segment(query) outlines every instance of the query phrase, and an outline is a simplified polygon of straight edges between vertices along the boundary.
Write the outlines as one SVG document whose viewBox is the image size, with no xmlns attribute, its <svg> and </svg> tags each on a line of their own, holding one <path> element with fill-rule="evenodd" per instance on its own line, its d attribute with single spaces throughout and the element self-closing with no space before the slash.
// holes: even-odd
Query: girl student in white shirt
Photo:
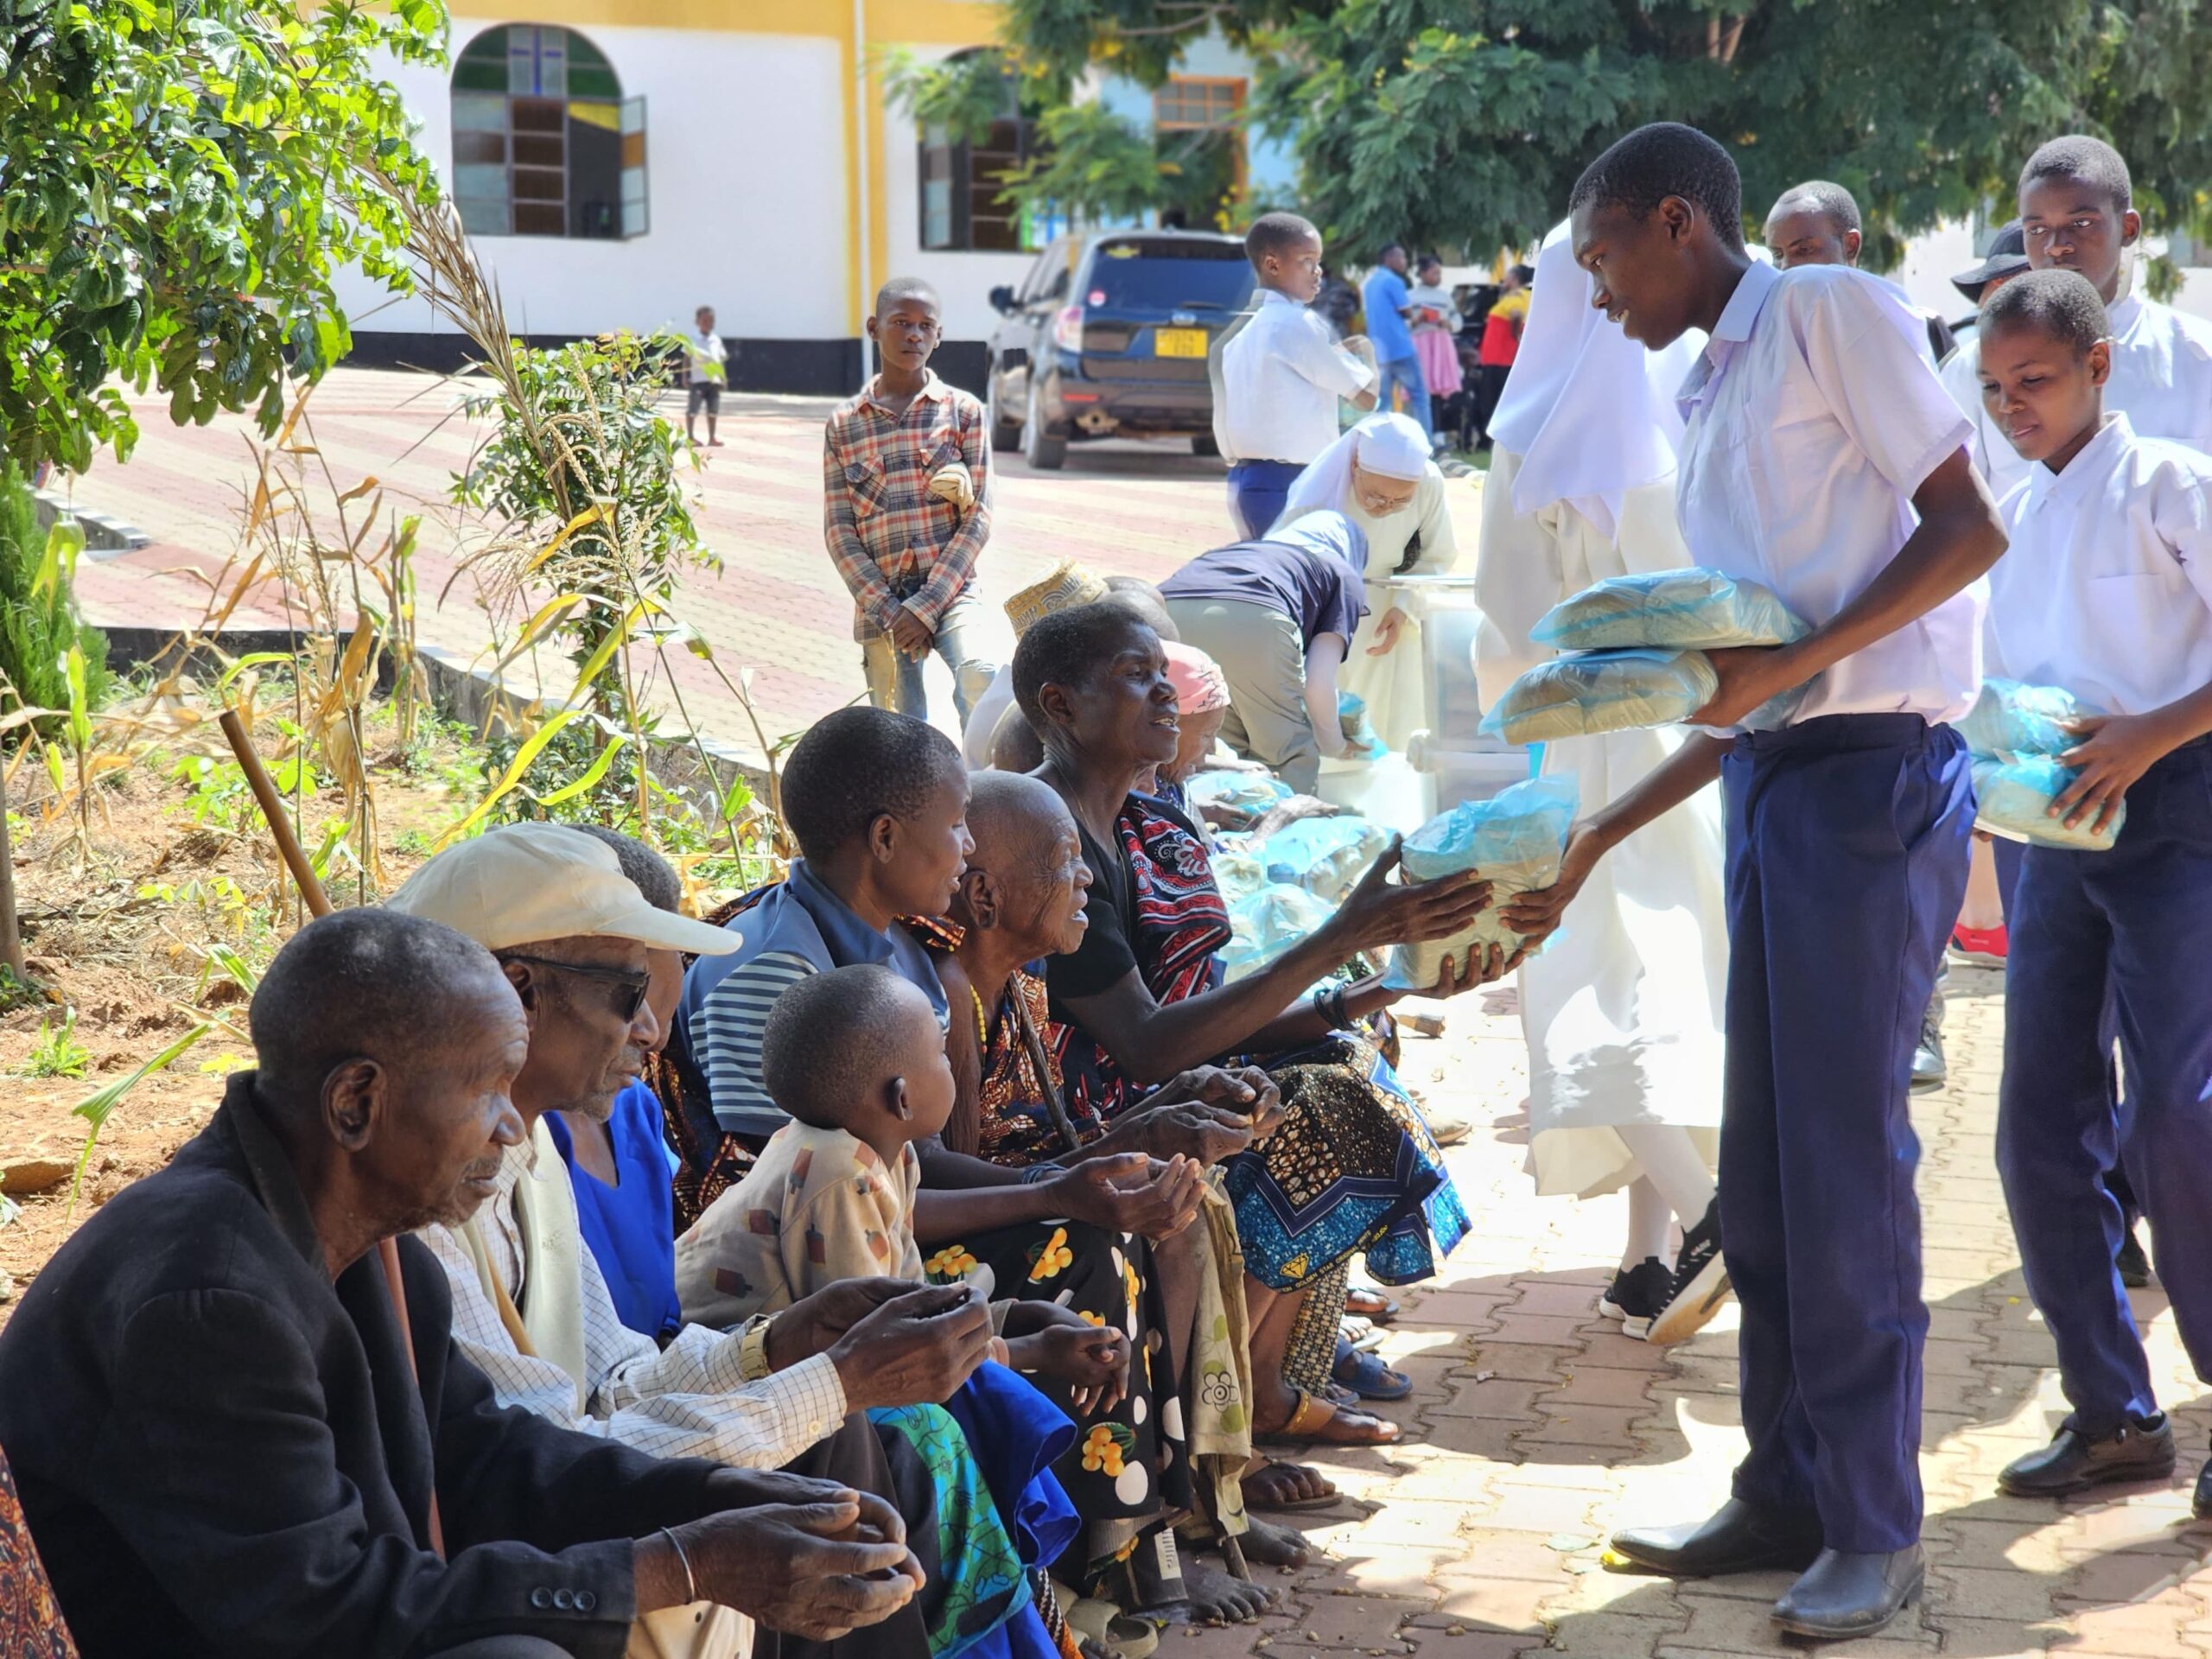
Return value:
<svg viewBox="0 0 2212 1659">
<path fill-rule="evenodd" d="M 1616 1278 L 1599 1306 L 1631 1334 L 1665 1343 L 1692 1335 L 1719 1306 L 1726 1286 L 1713 1173 L 1720 1123 L 1723 996 L 1727 960 L 1720 791 L 1704 788 L 1592 874 L 1545 950 L 1522 966 L 1520 1013 L 1529 1052 L 1530 1171 L 1540 1193 L 1589 1197 L 1626 1186 L 1629 1235 Z M 1554 654 L 1531 639 L 1533 627 L 1554 604 L 1601 579 L 1690 565 L 1675 515 L 1675 474 L 1682 422 L 1672 398 L 1703 341 L 1694 332 L 1663 352 L 1649 353 L 1591 308 L 1592 279 L 1575 264 L 1566 225 L 1544 238 L 1521 348 L 1491 423 L 1494 443 L 1478 557 L 1476 670 L 1484 703 L 1493 703 L 1514 677 Z M 1683 744 L 1681 730 L 1644 729 L 1553 741 L 1542 747 L 1542 773 L 1573 778 L 1585 817 L 1618 799 Z M 1670 1262 L 1669 1233 L 1677 1218 L 1685 1231 L 1683 1250 Z"/>
<path fill-rule="evenodd" d="M 2113 1262 L 2123 1218 L 2103 1177 L 2124 1164 L 2146 1217 L 2180 1337 L 2199 1377 L 2212 1380 L 2212 976 L 2203 966 L 2212 921 L 2212 457 L 2183 444 L 2136 435 L 2127 415 L 2103 411 L 2113 359 L 2107 311 L 2084 276 L 2049 268 L 2016 277 L 1986 303 L 1980 320 L 1980 384 L 1988 416 L 2032 469 L 2001 507 L 2012 547 L 1992 575 L 1987 639 L 1990 671 L 2031 684 L 2063 687 L 2098 714 L 2075 722 L 2081 742 L 2060 758 L 2080 772 L 2050 810 L 2069 826 L 2106 827 L 2126 807 L 2116 844 L 2104 851 L 2028 846 L 2012 907 L 1997 1155 L 2029 1288 L 2053 1337 L 2070 1413 L 2050 1446 L 2012 1462 L 1999 1483 L 2015 1496 L 2057 1496 L 2109 1482 L 2164 1480 L 2177 1461 L 2172 1425 L 2158 1407 L 2139 1332 Z M 2130 1108 L 2124 1139 L 2110 1088 L 2104 1010 L 2114 1006 Z M 2212 1463 L 2196 1481 L 2195 1512 L 2212 1515 Z"/>
</svg>

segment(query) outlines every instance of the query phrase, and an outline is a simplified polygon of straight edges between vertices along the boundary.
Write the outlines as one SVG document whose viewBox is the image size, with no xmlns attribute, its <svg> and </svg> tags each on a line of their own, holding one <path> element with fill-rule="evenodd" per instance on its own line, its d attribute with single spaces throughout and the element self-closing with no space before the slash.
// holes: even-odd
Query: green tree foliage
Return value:
<svg viewBox="0 0 2212 1659">
<path fill-rule="evenodd" d="M 1892 262 L 1905 236 L 1988 201 L 2009 203 L 2018 168 L 2038 142 L 2069 130 L 2108 137 L 2131 161 L 2146 220 L 2154 229 L 2202 231 L 2212 219 L 2203 188 L 2212 176 L 2212 17 L 2201 0 L 1007 0 L 1005 48 L 1029 96 L 1043 108 L 1079 100 L 1078 84 L 1091 71 L 1159 85 L 1189 43 L 1218 31 L 1259 64 L 1251 120 L 1295 145 L 1301 207 L 1357 256 L 1393 239 L 1484 257 L 1499 246 L 1525 246 L 1558 219 L 1575 174 L 1614 137 L 1649 119 L 1683 119 L 1728 143 L 1744 170 L 1746 207 L 1755 220 L 1789 184 L 1824 176 L 1852 188 L 1870 218 L 1870 264 Z"/>
<path fill-rule="evenodd" d="M 52 538 L 37 524 L 34 491 L 19 469 L 0 467 L 0 715 L 24 706 L 67 711 L 73 702 L 65 664 L 72 645 L 79 648 L 86 682 L 84 703 L 95 709 L 104 702 L 109 682 L 106 639 L 101 631 L 79 620 L 72 590 L 73 546 L 66 535 Z M 55 564 L 41 582 L 41 568 L 48 557 L 51 539 Z M 60 722 L 50 719 L 37 723 L 50 729 Z"/>
<path fill-rule="evenodd" d="M 332 272 L 352 261 L 394 286 L 404 285 L 404 220 L 392 191 L 435 188 L 396 89 L 373 73 L 381 54 L 404 63 L 442 60 L 447 18 L 439 0 L 298 5 L 282 0 L 0 0 L 0 448 L 22 467 L 50 459 L 81 471 L 103 444 L 127 454 L 137 429 L 111 377 L 168 392 L 173 418 L 201 422 L 255 404 L 264 432 L 281 419 L 284 369 L 313 377 L 349 349 L 350 330 L 331 287 Z"/>
</svg>

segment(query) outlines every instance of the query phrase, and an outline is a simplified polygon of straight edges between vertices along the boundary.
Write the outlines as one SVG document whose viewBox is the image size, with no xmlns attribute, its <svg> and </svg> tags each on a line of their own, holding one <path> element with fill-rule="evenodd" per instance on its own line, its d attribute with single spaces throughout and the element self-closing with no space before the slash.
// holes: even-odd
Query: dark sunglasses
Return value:
<svg viewBox="0 0 2212 1659">
<path fill-rule="evenodd" d="M 603 981 L 620 987 L 626 995 L 617 999 L 615 1007 L 626 1021 L 633 1020 L 645 1000 L 650 983 L 650 973 L 610 967 L 584 964 L 524 954 L 506 952 L 505 960 L 523 962 L 580 976 Z"/>
</svg>

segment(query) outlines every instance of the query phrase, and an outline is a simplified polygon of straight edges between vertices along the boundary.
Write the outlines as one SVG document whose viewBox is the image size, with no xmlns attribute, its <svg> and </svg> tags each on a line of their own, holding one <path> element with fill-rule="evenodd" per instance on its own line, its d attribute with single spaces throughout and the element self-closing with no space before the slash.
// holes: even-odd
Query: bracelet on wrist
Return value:
<svg viewBox="0 0 2212 1659">
<path fill-rule="evenodd" d="M 681 1541 L 671 1529 L 664 1526 L 658 1530 L 668 1540 L 683 1569 L 686 1584 L 684 1605 L 688 1606 L 699 1599 L 693 1568 Z"/>
</svg>

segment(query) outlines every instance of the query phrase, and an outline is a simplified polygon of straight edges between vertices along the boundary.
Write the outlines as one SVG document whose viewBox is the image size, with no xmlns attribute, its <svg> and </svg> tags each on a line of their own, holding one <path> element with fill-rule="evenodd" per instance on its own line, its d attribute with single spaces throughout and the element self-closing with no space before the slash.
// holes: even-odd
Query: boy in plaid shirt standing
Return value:
<svg viewBox="0 0 2212 1659">
<path fill-rule="evenodd" d="M 964 642 L 976 602 L 972 586 L 976 562 L 989 533 L 989 448 L 981 402 L 944 383 L 927 365 L 940 340 L 940 307 L 936 291 L 919 279 L 893 278 L 879 293 L 868 332 L 880 351 L 883 368 L 861 392 L 832 414 L 825 431 L 825 537 L 830 555 L 855 601 L 855 639 L 861 646 L 870 700 L 879 709 L 927 718 L 922 663 L 934 651 L 953 672 L 956 704 L 963 719 L 994 677 L 996 666 L 971 656 Z"/>
</svg>

